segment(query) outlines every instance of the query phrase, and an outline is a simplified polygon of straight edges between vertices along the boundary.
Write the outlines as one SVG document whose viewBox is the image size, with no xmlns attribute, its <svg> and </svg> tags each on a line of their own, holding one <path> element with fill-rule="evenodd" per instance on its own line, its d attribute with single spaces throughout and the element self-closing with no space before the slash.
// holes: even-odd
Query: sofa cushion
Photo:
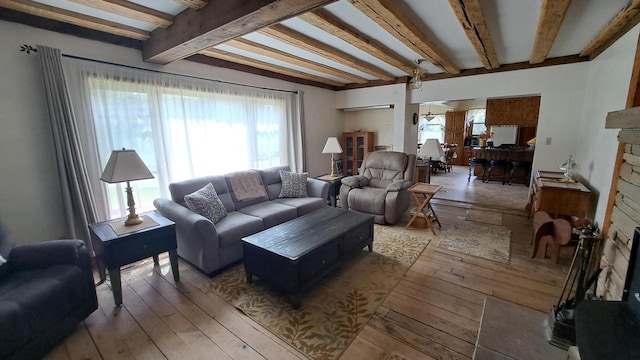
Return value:
<svg viewBox="0 0 640 360">
<path fill-rule="evenodd" d="M 385 202 L 387 193 L 384 188 L 382 189 L 370 187 L 365 187 L 361 189 L 352 189 L 348 194 L 348 200 L 349 208 L 359 211 L 371 214 L 384 214 L 385 208 Z"/>
<path fill-rule="evenodd" d="M 297 209 L 294 207 L 278 203 L 274 201 L 267 201 L 252 205 L 241 209 L 239 211 L 248 215 L 254 216 L 262 219 L 265 229 L 288 221 L 297 217 Z"/>
<path fill-rule="evenodd" d="M 273 200 L 278 198 L 281 190 L 281 185 L 280 170 L 289 171 L 291 169 L 287 166 L 280 166 L 267 169 L 259 170 L 259 173 L 262 179 L 263 184 L 269 196 L 269 200 Z"/>
<path fill-rule="evenodd" d="M 304 198 L 308 197 L 307 188 L 307 173 L 293 173 L 288 171 L 280 170 L 280 176 L 282 185 L 281 187 L 281 191 L 279 195 L 280 198 Z"/>
<path fill-rule="evenodd" d="M 239 244 L 242 237 L 249 236 L 265 229 L 262 219 L 242 213 L 238 211 L 227 213 L 227 216 L 219 221 L 215 226 L 218 236 L 219 246 L 222 248 L 233 246 Z"/>
<path fill-rule="evenodd" d="M 171 199 L 175 202 L 183 206 L 187 207 L 184 198 L 184 196 L 192 193 L 200 189 L 210 183 L 212 184 L 218 196 L 223 203 L 227 212 L 235 211 L 236 209 L 232 196 L 227 185 L 226 179 L 223 176 L 220 175 L 216 176 L 211 176 L 201 177 L 183 181 L 172 183 L 168 186 L 171 194 Z"/>
<path fill-rule="evenodd" d="M 274 202 L 286 205 L 295 207 L 297 210 L 297 217 L 313 212 L 327 206 L 327 201 L 323 199 L 319 198 L 308 197 L 306 198 L 283 198 L 275 199 Z"/>
<path fill-rule="evenodd" d="M 189 209 L 211 220 L 214 224 L 227 215 L 226 209 L 216 192 L 213 185 L 210 183 L 193 193 L 185 195 L 184 199 Z"/>
</svg>

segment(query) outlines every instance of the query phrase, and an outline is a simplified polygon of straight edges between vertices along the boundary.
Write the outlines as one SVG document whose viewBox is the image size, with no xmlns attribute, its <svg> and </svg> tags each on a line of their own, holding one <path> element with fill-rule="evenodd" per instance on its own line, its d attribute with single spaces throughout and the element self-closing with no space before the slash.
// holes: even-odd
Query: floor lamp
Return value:
<svg viewBox="0 0 640 360">
<path fill-rule="evenodd" d="M 441 158 L 445 155 L 441 145 L 437 139 L 427 139 L 420 149 L 418 153 L 418 157 L 423 158 L 428 158 L 427 181 L 430 185 L 431 166 L 431 162 L 432 158 Z"/>
</svg>

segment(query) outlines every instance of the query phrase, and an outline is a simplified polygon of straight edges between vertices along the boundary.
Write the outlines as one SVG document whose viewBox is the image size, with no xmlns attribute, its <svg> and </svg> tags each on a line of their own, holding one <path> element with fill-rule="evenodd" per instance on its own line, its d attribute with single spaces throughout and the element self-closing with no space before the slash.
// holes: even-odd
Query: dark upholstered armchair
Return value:
<svg viewBox="0 0 640 360">
<path fill-rule="evenodd" d="M 41 243 L 14 247 L 8 238 L 6 231 L 0 223 L 0 254 L 6 261 L 0 268 L 0 359 L 38 359 L 54 348 L 62 339 L 76 329 L 77 325 L 93 312 L 98 306 L 89 254 L 83 240 L 57 240 Z"/>
<path fill-rule="evenodd" d="M 380 224 L 396 224 L 411 204 L 410 194 L 407 190 L 412 184 L 415 165 L 416 155 L 390 151 L 377 151 L 366 154 L 359 171 L 359 175 L 343 178 L 340 193 L 341 204 L 342 208 L 374 215 L 374 222 Z"/>
</svg>

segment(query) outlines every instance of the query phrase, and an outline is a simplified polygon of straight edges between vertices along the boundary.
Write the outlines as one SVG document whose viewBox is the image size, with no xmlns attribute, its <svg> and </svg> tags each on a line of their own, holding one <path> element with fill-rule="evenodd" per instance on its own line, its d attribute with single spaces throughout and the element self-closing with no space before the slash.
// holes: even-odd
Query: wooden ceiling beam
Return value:
<svg viewBox="0 0 640 360">
<path fill-rule="evenodd" d="M 335 1 L 336 0 L 265 0 L 255 1 L 213 0 L 205 7 L 198 11 L 188 10 L 181 13 L 174 18 L 174 24 L 166 29 L 160 28 L 153 31 L 150 39 L 143 44 L 143 60 L 164 64 L 181 59 L 226 41 L 255 31 Z"/>
<path fill-rule="evenodd" d="M 468 38 L 475 49 L 478 56 L 486 69 L 497 69 L 500 65 L 495 48 L 488 30 L 486 24 L 479 0 L 449 0 L 450 5 L 454 11 Z"/>
<path fill-rule="evenodd" d="M 640 22 L 640 0 L 633 0 L 613 18 L 605 28 L 584 48 L 580 54 L 580 56 L 588 56 L 591 61 L 593 59 L 610 46 L 627 32 Z"/>
<path fill-rule="evenodd" d="M 319 88 L 331 90 L 334 91 L 345 87 L 338 87 L 326 84 L 290 76 L 261 69 L 250 66 L 232 62 L 199 54 L 196 54 L 184 59 L 184 60 L 196 62 L 198 63 L 225 69 L 233 70 L 242 72 L 246 74 L 251 74 L 294 83 L 299 84 L 307 85 Z"/>
<path fill-rule="evenodd" d="M 370 82 L 369 80 L 335 68 L 300 57 L 260 44 L 242 38 L 238 38 L 224 43 L 224 44 L 238 49 L 268 57 L 322 73 L 347 80 L 353 82 L 362 84 Z"/>
<path fill-rule="evenodd" d="M 109 21 L 54 7 L 28 0 L 0 0 L 0 7 L 14 10 L 36 16 L 42 17 L 91 29 L 135 39 L 140 40 L 147 40 L 151 35 L 146 31 Z"/>
<path fill-rule="evenodd" d="M 435 44 L 428 39 L 413 22 L 394 5 L 393 0 L 349 0 L 355 7 L 383 28 L 389 33 L 419 55 L 444 71 L 448 73 L 456 74 L 460 72 L 460 68 L 451 61 L 442 50 L 438 49 Z"/>
<path fill-rule="evenodd" d="M 295 70 L 272 64 L 229 52 L 217 49 L 208 49 L 201 52 L 201 54 L 215 58 L 241 64 L 277 73 L 326 84 L 338 87 L 344 87 L 346 83 L 343 83 Z"/>
<path fill-rule="evenodd" d="M 396 77 L 373 65 L 352 56 L 340 50 L 333 48 L 326 44 L 300 33 L 278 24 L 270 27 L 259 30 L 260 33 L 301 49 L 344 65 L 383 80 L 391 80 Z"/>
<path fill-rule="evenodd" d="M 175 2 L 183 5 L 195 10 L 199 10 L 207 6 L 208 2 L 208 0 L 172 0 Z"/>
<path fill-rule="evenodd" d="M 173 16 L 135 3 L 123 0 L 69 0 L 72 2 L 124 17 L 146 22 L 157 26 L 165 28 L 169 26 L 173 23 Z"/>
<path fill-rule="evenodd" d="M 572 0 L 543 0 L 541 15 L 539 20 L 534 44 L 529 62 L 532 64 L 537 64 L 543 62 L 548 56 L 561 27 L 568 9 Z"/>
<path fill-rule="evenodd" d="M 396 53 L 379 42 L 363 34 L 354 28 L 346 24 L 323 8 L 313 11 L 300 15 L 299 18 L 312 25 L 334 36 L 343 40 L 365 52 L 403 71 L 408 74 L 411 74 L 416 65 L 406 60 Z"/>
</svg>

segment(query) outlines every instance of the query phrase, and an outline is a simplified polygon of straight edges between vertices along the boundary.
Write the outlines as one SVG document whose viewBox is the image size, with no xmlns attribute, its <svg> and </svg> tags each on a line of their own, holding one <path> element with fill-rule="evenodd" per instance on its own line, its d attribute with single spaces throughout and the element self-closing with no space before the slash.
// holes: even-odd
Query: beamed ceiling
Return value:
<svg viewBox="0 0 640 360">
<path fill-rule="evenodd" d="M 640 0 L 326 0 L 263 0 L 249 1 L 227 0 L 0 0 L 0 18 L 29 25 L 141 49 L 144 61 L 163 64 L 185 59 L 336 90 L 409 81 L 418 67 L 423 81 L 443 78 L 591 60 L 640 21 Z"/>
</svg>

